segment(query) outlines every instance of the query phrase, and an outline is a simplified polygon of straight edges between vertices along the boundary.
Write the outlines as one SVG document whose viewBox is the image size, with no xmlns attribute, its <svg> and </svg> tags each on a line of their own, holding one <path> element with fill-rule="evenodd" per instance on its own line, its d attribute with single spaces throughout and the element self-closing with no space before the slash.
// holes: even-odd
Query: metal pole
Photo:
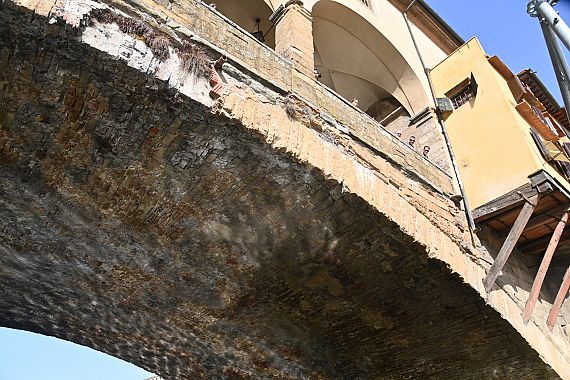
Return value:
<svg viewBox="0 0 570 380">
<path fill-rule="evenodd" d="M 536 2 L 535 8 L 538 14 L 545 20 L 569 51 L 570 51 L 570 28 L 558 14 L 554 9 L 551 4 L 547 1 L 543 0 L 543 1 Z"/>
<path fill-rule="evenodd" d="M 560 46 L 552 29 L 544 20 L 540 20 L 540 23 L 548 50 L 560 89 L 569 121 L 570 119 L 570 68 L 569 68 Z M 564 131 L 570 136 L 570 131 Z"/>
</svg>

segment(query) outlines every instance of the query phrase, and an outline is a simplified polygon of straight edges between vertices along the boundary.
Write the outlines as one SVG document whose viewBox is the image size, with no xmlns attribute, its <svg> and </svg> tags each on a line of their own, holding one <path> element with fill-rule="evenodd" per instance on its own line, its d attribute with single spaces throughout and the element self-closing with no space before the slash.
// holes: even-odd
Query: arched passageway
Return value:
<svg viewBox="0 0 570 380">
<path fill-rule="evenodd" d="M 337 92 L 348 100 L 357 99 L 359 108 L 379 120 L 401 106 L 404 115 L 416 114 L 427 105 L 427 98 L 422 84 L 417 75 L 392 42 L 363 17 L 338 1 L 328 0 L 319 0 L 312 9 L 315 53 L 315 67 L 321 74 L 320 81 Z M 378 103 L 386 99 L 390 99 L 384 105 Z"/>
<path fill-rule="evenodd" d="M 275 49 L 275 29 L 269 19 L 273 11 L 270 5 L 265 0 L 214 0 L 216 10 L 238 25 L 245 30 L 253 34 L 255 38 L 266 44 L 269 48 Z"/>
<path fill-rule="evenodd" d="M 366 113 L 384 126 L 392 132 L 398 133 L 405 129 L 409 125 L 410 115 L 404 106 L 393 96 L 388 96 L 377 101 L 371 105 L 366 109 Z"/>
</svg>

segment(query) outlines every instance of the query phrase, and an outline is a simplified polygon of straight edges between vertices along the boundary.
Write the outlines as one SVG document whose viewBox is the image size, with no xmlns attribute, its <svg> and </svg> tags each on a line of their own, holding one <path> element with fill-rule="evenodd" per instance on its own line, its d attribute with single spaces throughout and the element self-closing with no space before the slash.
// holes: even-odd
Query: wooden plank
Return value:
<svg viewBox="0 0 570 380">
<path fill-rule="evenodd" d="M 549 219 L 549 221 L 543 225 L 535 228 L 531 230 L 525 229 L 519 240 L 519 244 L 517 244 L 517 248 L 528 242 L 540 239 L 546 238 L 547 240 L 544 245 L 545 248 L 548 244 L 551 236 L 554 231 L 557 224 L 557 221 L 553 219 Z M 544 251 L 540 253 L 544 253 Z"/>
<path fill-rule="evenodd" d="M 535 210 L 535 214 L 539 214 L 530 219 L 525 228 L 525 234 L 531 230 L 551 223 L 560 221 L 562 216 L 569 208 L 570 204 L 564 204 L 563 206 L 557 207 L 553 209 L 544 211 L 543 213 L 539 213 L 538 206 Z M 508 230 L 499 232 L 498 237 L 504 238 L 508 235 Z M 541 202 L 542 205 L 542 199 Z"/>
<path fill-rule="evenodd" d="M 521 102 L 526 95 L 527 95 L 527 91 L 525 87 L 517 76 L 514 76 L 507 80 L 507 84 L 509 88 L 517 103 Z"/>
<path fill-rule="evenodd" d="M 559 139 L 557 132 L 551 128 L 545 121 L 546 120 L 542 114 L 540 110 L 534 110 L 530 104 L 523 100 L 523 101 L 517 104 L 515 108 L 523 118 L 527 121 L 529 125 L 536 129 L 545 140 L 550 141 L 558 141 Z"/>
<path fill-rule="evenodd" d="M 518 188 L 477 208 L 472 211 L 473 218 L 478 222 L 482 222 L 495 216 L 510 210 L 520 205 L 525 201 L 524 197 L 529 198 L 539 193 L 537 189 L 533 188 L 533 185 L 529 183 Z"/>
<path fill-rule="evenodd" d="M 569 266 L 566 272 L 561 286 L 559 290 L 554 303 L 550 311 L 547 321 L 547 325 L 550 331 L 552 331 L 556 322 L 561 307 L 563 303 L 570 288 L 570 268 Z"/>
<path fill-rule="evenodd" d="M 546 224 L 550 220 L 560 221 L 561 219 L 560 215 L 564 216 L 564 212 L 568 210 L 568 205 L 564 205 L 551 210 L 548 210 L 531 219 L 527 225 L 527 231 L 540 226 Z"/>
<path fill-rule="evenodd" d="M 550 236 L 546 236 L 541 238 L 530 241 L 523 243 L 517 244 L 517 249 L 526 254 L 533 255 L 542 254 L 547 246 L 550 240 Z M 563 245 L 568 245 L 570 238 L 570 232 L 568 229 L 564 231 L 559 243 L 559 247 Z"/>
<path fill-rule="evenodd" d="M 501 196 L 473 210 L 472 215 L 477 223 L 482 223 L 492 218 L 501 217 L 508 215 L 523 203 L 525 198 L 529 198 L 534 195 L 539 194 L 542 196 L 552 193 L 554 191 L 554 187 L 549 183 L 547 179 L 543 179 L 542 171 L 537 174 L 530 177 L 531 183 L 524 185 Z"/>
<path fill-rule="evenodd" d="M 546 174 L 547 173 L 543 170 L 539 170 L 539 171 L 529 176 L 529 179 L 532 185 L 535 186 L 545 183 L 549 183 L 550 179 Z"/>
<path fill-rule="evenodd" d="M 499 253 L 491 267 L 487 276 L 484 280 L 485 289 L 489 293 L 500 272 L 503 268 L 519 238 L 532 214 L 538 202 L 539 195 L 538 194 L 531 197 L 524 205 L 522 209 Z"/>
<path fill-rule="evenodd" d="M 530 319 L 533 310 L 538 298 L 545 277 L 555 251 L 557 247 L 565 227 L 568 220 L 568 210 L 566 210 L 556 227 L 543 258 L 540 266 L 533 283 L 529 297 L 522 315 L 524 325 L 526 325 Z"/>
<path fill-rule="evenodd" d="M 507 236 L 509 229 L 510 231 L 510 227 L 505 225 L 505 224 L 500 221 L 496 219 L 492 219 L 487 221 L 487 225 L 489 226 L 498 233 L 503 233 L 505 230 L 503 238 Z"/>
<path fill-rule="evenodd" d="M 514 75 L 514 74 L 508 67 L 498 56 L 495 55 L 488 58 L 488 61 L 495 70 L 507 81 L 511 79 Z"/>
</svg>

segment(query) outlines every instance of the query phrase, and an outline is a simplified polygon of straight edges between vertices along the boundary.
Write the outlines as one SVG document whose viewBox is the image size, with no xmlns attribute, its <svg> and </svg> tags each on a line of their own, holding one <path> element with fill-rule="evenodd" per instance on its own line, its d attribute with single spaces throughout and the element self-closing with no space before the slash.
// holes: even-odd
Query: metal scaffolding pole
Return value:
<svg viewBox="0 0 570 380">
<path fill-rule="evenodd" d="M 570 52 L 570 29 L 568 26 L 555 10 L 551 4 L 556 4 L 558 1 L 534 0 L 534 8 L 536 11 L 552 29 L 554 32 L 560 39 Z"/>
<path fill-rule="evenodd" d="M 570 121 L 570 115 L 568 111 L 570 110 L 570 69 L 566 61 L 561 48 L 551 27 L 542 19 L 540 23 L 544 36 L 553 67 L 560 89 L 564 103 L 565 109 Z M 566 134 L 570 136 L 570 131 L 565 130 Z"/>
<path fill-rule="evenodd" d="M 568 119 L 570 120 L 570 69 L 566 61 L 565 57 L 556 37 L 560 39 L 570 52 L 570 28 L 552 7 L 556 4 L 558 0 L 532 0 L 528 3 L 527 10 L 530 16 L 538 18 L 541 26 L 552 63 L 560 89 Z M 570 131 L 565 131 L 568 136 Z"/>
</svg>

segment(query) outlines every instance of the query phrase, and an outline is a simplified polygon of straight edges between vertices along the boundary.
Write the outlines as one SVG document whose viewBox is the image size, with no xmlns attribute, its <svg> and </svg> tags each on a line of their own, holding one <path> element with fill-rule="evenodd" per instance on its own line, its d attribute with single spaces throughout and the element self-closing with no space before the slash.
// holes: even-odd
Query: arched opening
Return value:
<svg viewBox="0 0 570 380">
<path fill-rule="evenodd" d="M 388 129 L 389 130 L 394 133 L 399 133 L 409 125 L 410 118 L 410 114 L 398 100 L 392 96 L 388 96 L 377 101 L 368 107 L 366 113 Z"/>
<path fill-rule="evenodd" d="M 394 120 L 403 120 L 423 109 L 427 104 L 427 97 L 421 82 L 409 64 L 394 45 L 375 27 L 362 16 L 334 0 L 319 0 L 312 9 L 315 56 L 315 67 L 321 75 L 320 81 L 350 101 L 356 99 L 357 106 L 375 119 L 380 121 L 393 114 Z"/>
<path fill-rule="evenodd" d="M 273 11 L 269 4 L 263 0 L 215 0 L 210 4 L 215 4 L 216 10 L 245 30 L 249 32 L 258 40 L 274 50 L 275 47 L 275 29 L 269 19 Z"/>
<path fill-rule="evenodd" d="M 95 350 L 91 348 L 60 339 L 26 331 L 0 327 L 0 378 L 13 380 L 26 379 L 75 379 L 94 380 L 98 379 L 113 380 L 142 380 L 151 378 L 155 375 L 125 361 Z"/>
</svg>

